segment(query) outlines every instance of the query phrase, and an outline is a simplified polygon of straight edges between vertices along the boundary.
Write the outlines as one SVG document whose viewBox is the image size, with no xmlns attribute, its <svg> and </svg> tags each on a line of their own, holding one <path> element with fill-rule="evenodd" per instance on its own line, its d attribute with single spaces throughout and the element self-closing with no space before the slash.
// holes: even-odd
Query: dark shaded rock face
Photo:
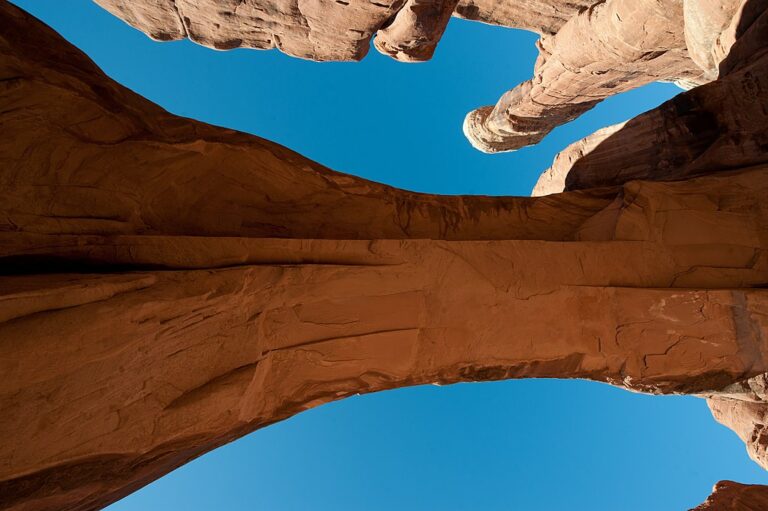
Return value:
<svg viewBox="0 0 768 511">
<path fill-rule="evenodd" d="M 722 481 L 717 483 L 713 489 L 712 495 L 702 504 L 691 511 L 763 511 L 768 509 L 768 487 L 756 485 L 745 485 L 729 481 Z"/>
<path fill-rule="evenodd" d="M 3 1 L 0 15 L 0 187 L 0 437 L 14 440 L 0 443 L 0 508 L 19 510 L 95 509 L 118 499 L 201 454 L 249 432 L 315 406 L 351 395 L 419 384 L 535 377 L 584 378 L 651 393 L 689 393 L 708 397 L 714 416 L 741 436 L 754 460 L 768 468 L 764 437 L 768 355 L 768 167 L 759 149 L 768 93 L 765 83 L 766 56 L 760 15 L 754 15 L 732 44 L 697 35 L 685 48 L 697 48 L 696 66 L 719 62 L 718 79 L 611 132 L 582 153 L 601 156 L 582 174 L 577 157 L 570 178 L 601 184 L 541 198 L 451 197 L 410 193 L 332 171 L 264 139 L 173 116 L 110 80 L 89 60 L 50 29 Z M 167 28 L 180 19 L 176 10 L 147 14 L 140 3 L 109 4 L 137 26 L 153 26 L 155 38 L 183 37 L 207 19 L 204 5 L 178 1 L 170 6 L 188 15 L 175 33 Z M 722 483 L 702 509 L 759 509 L 765 488 Z M 430 6 L 430 23 L 411 27 L 398 16 L 384 29 L 389 38 L 379 45 L 396 53 L 412 49 L 403 33 L 432 34 L 443 21 L 441 6 Z M 544 9 L 551 2 L 521 2 L 554 23 L 541 31 L 559 37 L 587 11 Z M 496 22 L 482 4 L 459 4 L 456 10 Z M 658 140 L 669 166 L 654 161 L 648 140 Z M 701 26 L 731 27 L 734 12 L 724 10 L 726 22 L 698 21 Z M 625 5 L 609 0 L 591 10 L 597 24 L 601 10 Z M 630 151 L 637 151 L 633 169 L 624 171 Z M 716 49 L 732 48 L 722 59 Z"/>
</svg>

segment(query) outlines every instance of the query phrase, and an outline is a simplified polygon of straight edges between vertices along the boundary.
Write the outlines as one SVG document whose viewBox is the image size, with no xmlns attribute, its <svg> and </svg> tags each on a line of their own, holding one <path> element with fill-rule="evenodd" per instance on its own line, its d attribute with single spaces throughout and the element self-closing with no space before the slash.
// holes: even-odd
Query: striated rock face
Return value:
<svg viewBox="0 0 768 511">
<path fill-rule="evenodd" d="M 753 10 L 743 19 L 739 39 L 731 45 L 732 53 L 721 63 L 725 74 L 722 78 L 676 97 L 659 107 L 618 126 L 606 128 L 570 146 L 556 157 L 552 167 L 543 173 L 532 194 L 538 195 L 624 183 L 635 179 L 676 180 L 716 171 L 768 163 L 768 98 L 763 91 L 768 88 L 768 10 Z"/>
<path fill-rule="evenodd" d="M 762 511 L 768 508 L 768 487 L 756 485 L 745 485 L 730 481 L 720 481 L 714 486 L 712 495 L 703 504 L 690 511 Z"/>
<path fill-rule="evenodd" d="M 768 471 L 768 374 L 763 374 L 748 380 L 737 383 L 726 388 L 714 395 L 708 396 L 708 404 L 716 420 L 733 430 L 746 444 L 748 453 L 753 460 Z"/>
<path fill-rule="evenodd" d="M 471 20 L 532 30 L 544 34 L 553 34 L 571 17 L 591 4 L 594 0 L 520 0 L 512 3 L 501 0 L 277 0 L 272 1 L 258 0 L 93 0 L 98 4 L 156 40 L 175 40 L 187 38 L 197 43 L 216 49 L 229 49 L 239 47 L 262 49 L 276 48 L 292 56 L 316 60 L 359 60 L 366 55 L 372 38 L 376 35 L 376 48 L 400 61 L 429 60 L 452 14 Z"/>
<path fill-rule="evenodd" d="M 411 193 L 334 172 L 277 145 L 252 136 L 173 116 L 108 79 L 82 54 L 43 25 L 7 3 L 0 3 L 0 131 L 0 174 L 0 436 L 14 441 L 0 443 L 0 508 L 19 510 L 98 509 L 203 453 L 247 433 L 317 405 L 355 394 L 418 384 L 534 377 L 585 378 L 652 393 L 693 393 L 709 397 L 716 417 L 741 435 L 757 462 L 765 463 L 762 436 L 753 434 L 763 417 L 756 410 L 768 365 L 768 164 L 699 170 L 695 178 L 677 182 L 630 181 L 538 198 L 445 197 Z M 149 16 L 133 3 L 135 20 L 164 20 Z M 768 89 L 760 88 L 754 97 L 763 102 Z M 392 35 L 406 29 L 393 22 Z"/>
<path fill-rule="evenodd" d="M 465 133 L 474 146 L 485 152 L 509 151 L 538 142 L 554 128 L 577 117 L 607 97 L 655 81 L 673 81 L 689 89 L 731 72 L 729 56 L 739 42 L 753 27 L 756 19 L 763 17 L 768 5 L 765 0 L 607 0 L 597 2 L 574 15 L 553 35 L 543 35 L 539 43 L 540 53 L 532 78 L 503 95 L 495 106 L 480 108 L 468 114 L 464 124 Z M 764 49 L 766 34 L 763 28 L 760 48 Z M 740 53 L 750 45 L 741 44 Z M 752 41 L 757 43 L 758 39 L 753 33 Z"/>
<path fill-rule="evenodd" d="M 683 6 L 679 0 L 610 0 L 599 2 L 573 16 L 554 35 L 542 37 L 539 43 L 540 54 L 535 66 L 533 78 L 504 94 L 495 106 L 481 108 L 470 113 L 465 120 L 464 132 L 475 147 L 486 152 L 506 151 L 537 143 L 556 126 L 569 121 L 593 107 L 605 97 L 658 80 L 692 80 L 698 82 L 701 72 L 688 56 L 685 44 Z"/>
<path fill-rule="evenodd" d="M 765 0 L 608 0 L 599 2 L 573 16 L 552 36 L 543 36 L 539 43 L 540 55 L 535 67 L 533 79 L 518 86 L 504 95 L 495 106 L 481 108 L 470 113 L 465 120 L 464 131 L 475 147 L 486 152 L 506 151 L 537 143 L 554 128 L 577 117 L 607 97 L 655 81 L 673 81 L 690 88 L 721 76 L 723 63 L 736 43 L 768 6 Z"/>
<path fill-rule="evenodd" d="M 157 40 L 186 38 L 217 49 L 241 47 L 265 49 L 276 47 L 290 55 L 317 60 L 357 60 L 364 57 L 375 34 L 375 47 L 383 53 L 401 61 L 422 61 L 431 58 L 451 15 L 507 26 L 534 30 L 542 34 L 533 78 L 504 94 L 495 106 L 482 107 L 468 114 L 464 123 L 465 134 L 475 147 L 486 152 L 510 151 L 538 142 L 554 128 L 577 117 L 607 97 L 657 80 L 675 81 L 689 88 L 720 77 L 720 66 L 753 17 L 766 10 L 766 0 L 538 0 L 509 2 L 496 0 L 396 0 L 392 3 L 361 0 L 266 1 L 262 0 L 166 0 L 131 2 L 124 0 L 94 0 L 99 4 Z"/>
<path fill-rule="evenodd" d="M 632 146 L 636 145 L 639 141 L 634 137 L 628 140 L 624 135 L 627 122 L 605 127 L 570 145 L 556 155 L 551 167 L 543 171 L 532 191 L 532 196 L 543 196 L 563 192 L 566 187 L 566 179 L 574 179 L 587 173 L 586 171 L 574 172 L 574 166 L 579 165 L 579 169 L 584 168 L 584 160 L 591 160 L 596 157 L 591 154 L 596 151 L 600 152 L 606 150 L 606 139 L 614 143 L 620 138 L 625 143 L 631 140 Z M 619 153 L 615 151 L 608 157 L 611 162 L 610 167 L 592 171 L 593 179 L 602 179 L 604 174 L 608 174 L 606 181 L 617 178 L 616 172 L 625 170 L 626 166 L 618 167 L 614 165 L 615 160 Z M 667 132 L 659 123 L 658 130 L 661 136 L 665 136 Z M 651 111 L 656 114 L 660 113 L 659 109 Z M 665 119 L 662 115 L 658 119 Z M 632 121 L 643 117 L 639 116 Z M 618 133 L 618 137 L 612 137 Z M 627 150 L 623 144 L 623 150 Z"/>
</svg>

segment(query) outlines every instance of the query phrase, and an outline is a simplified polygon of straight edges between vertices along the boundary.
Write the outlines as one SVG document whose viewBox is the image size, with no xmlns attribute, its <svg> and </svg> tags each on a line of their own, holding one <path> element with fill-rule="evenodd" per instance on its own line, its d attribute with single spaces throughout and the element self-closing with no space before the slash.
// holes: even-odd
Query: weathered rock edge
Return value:
<svg viewBox="0 0 768 511">
<path fill-rule="evenodd" d="M 451 15 L 509 27 L 529 29 L 541 34 L 533 77 L 504 93 L 495 105 L 475 109 L 466 116 L 463 127 L 468 140 L 479 150 L 491 153 L 514 150 L 539 142 L 554 128 L 581 115 L 609 96 L 656 81 L 671 81 L 689 89 L 722 76 L 722 62 L 755 17 L 768 8 L 768 0 L 398 0 L 392 1 L 348 0 L 95 0 L 98 4 L 156 40 L 188 39 L 219 50 L 240 47 L 263 49 L 277 48 L 289 55 L 312 60 L 360 60 L 367 54 L 373 36 L 375 49 L 399 61 L 413 62 L 431 59 Z"/>
<path fill-rule="evenodd" d="M 763 511 L 768 509 L 768 487 L 760 485 L 746 485 L 730 481 L 720 481 L 714 487 L 712 493 L 705 502 L 691 511 Z"/>
<path fill-rule="evenodd" d="M 720 61 L 721 75 L 719 79 L 671 99 L 659 107 L 618 125 L 605 128 L 573 144 L 557 155 L 552 166 L 542 174 L 533 192 L 537 196 L 569 190 L 585 189 L 620 184 L 633 180 L 681 180 L 712 172 L 768 163 L 768 98 L 763 91 L 768 88 L 768 10 L 758 10 L 744 19 L 737 39 L 731 44 L 729 53 Z"/>
</svg>

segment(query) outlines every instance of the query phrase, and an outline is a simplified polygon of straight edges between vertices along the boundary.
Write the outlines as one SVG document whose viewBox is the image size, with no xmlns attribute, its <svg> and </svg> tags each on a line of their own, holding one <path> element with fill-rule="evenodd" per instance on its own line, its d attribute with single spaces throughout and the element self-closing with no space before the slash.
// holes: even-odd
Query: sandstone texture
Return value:
<svg viewBox="0 0 768 511">
<path fill-rule="evenodd" d="M 221 0 L 94 0 L 98 4 L 156 40 L 167 41 L 187 38 L 202 45 L 217 49 L 245 48 L 262 49 L 276 48 L 292 56 L 316 60 L 359 60 L 367 54 L 372 38 L 376 36 L 376 49 L 399 60 L 409 61 L 429 59 L 451 15 L 492 24 L 528 29 L 544 34 L 554 34 L 574 15 L 592 4 L 594 0 L 520 0 L 513 3 L 500 0 Z"/>
<path fill-rule="evenodd" d="M 543 35 L 539 42 L 540 54 L 531 80 L 519 85 L 502 96 L 495 106 L 481 108 L 470 113 L 465 120 L 464 131 L 475 147 L 486 152 L 509 151 L 538 142 L 554 128 L 577 117 L 607 97 L 655 81 L 674 81 L 687 88 L 721 77 L 722 62 L 731 51 L 731 47 L 749 27 L 751 22 L 765 11 L 768 3 L 764 0 L 607 0 L 597 2 L 574 15 L 552 36 Z"/>
<path fill-rule="evenodd" d="M 522 0 L 399 0 L 378 2 L 371 0 L 159 0 L 95 0 L 98 4 L 154 38 L 160 40 L 187 39 L 218 49 L 242 47 L 263 49 L 278 48 L 289 55 L 316 60 L 359 60 L 367 54 L 372 37 L 378 51 L 404 62 L 422 61 L 431 58 L 451 15 L 511 27 L 530 29 L 542 34 L 533 78 L 505 93 L 495 105 L 478 108 L 466 115 L 464 133 L 475 147 L 486 152 L 511 151 L 538 142 L 554 128 L 577 117 L 607 97 L 655 81 L 675 81 L 688 89 L 720 77 L 721 65 L 752 19 L 766 9 L 767 0 Z"/>
<path fill-rule="evenodd" d="M 709 396 L 707 401 L 710 409 L 716 420 L 732 429 L 745 443 L 750 457 L 757 463 L 768 470 L 768 375 L 760 375 L 751 379 L 737 383 L 713 395 Z"/>
<path fill-rule="evenodd" d="M 532 194 L 539 195 L 618 184 L 638 179 L 677 180 L 716 171 L 768 163 L 768 100 L 763 92 L 768 86 L 768 2 L 764 2 L 763 9 L 749 8 L 740 22 L 739 40 L 730 43 L 731 53 L 719 60 L 725 75 L 719 80 L 704 85 L 674 98 L 663 105 L 617 126 L 606 128 L 570 146 L 557 156 L 552 166 L 543 173 Z"/>
<path fill-rule="evenodd" d="M 704 165 L 677 181 L 658 180 L 653 171 L 636 180 L 622 174 L 601 186 L 535 198 L 442 196 L 411 193 L 335 172 L 266 140 L 172 115 L 110 80 L 85 56 L 45 26 L 6 2 L 0 2 L 0 131 L 0 173 L 0 423 L 0 508 L 18 510 L 98 509 L 196 457 L 238 437 L 312 407 L 351 395 L 419 384 L 535 377 L 584 378 L 651 393 L 687 393 L 708 397 L 714 416 L 741 436 L 753 458 L 767 468 L 764 407 L 768 351 L 768 164 L 758 161 L 750 138 L 733 135 L 738 118 L 756 113 L 734 111 L 739 101 L 721 103 L 724 134 L 736 154 L 730 165 Z M 764 105 L 768 92 L 751 63 L 762 57 L 753 47 L 711 85 L 681 95 L 705 106 L 749 71 L 758 76 L 753 105 Z M 161 26 L 180 19 L 174 10 L 148 13 L 138 1 L 120 11 L 134 23 L 155 23 L 155 37 L 172 38 Z M 415 29 L 392 22 L 386 49 L 412 56 L 422 51 L 395 41 L 406 31 L 431 42 L 442 20 Z M 726 484 L 706 503 L 757 502 L 765 490 Z M 612 152 L 600 164 L 622 166 L 626 155 Z M 663 105 L 653 119 L 678 119 Z M 692 133 L 708 133 L 707 126 L 690 123 Z M 180 0 L 170 6 L 191 14 Z M 541 10 L 542 19 L 564 11 Z M 630 124 L 608 136 L 623 137 Z M 596 155 L 601 144 L 581 152 Z"/>
<path fill-rule="evenodd" d="M 768 509 L 768 487 L 756 485 L 745 485 L 729 481 L 721 481 L 716 484 L 710 497 L 701 505 L 690 511 L 763 511 Z"/>
<path fill-rule="evenodd" d="M 613 141 L 617 140 L 610 137 L 618 132 L 620 139 L 624 139 L 623 130 L 626 126 L 626 122 L 605 127 L 570 145 L 556 155 L 551 167 L 543 171 L 532 191 L 532 196 L 543 196 L 563 192 L 566 187 L 566 179 L 575 179 L 577 175 L 586 174 L 585 172 L 578 173 L 572 170 L 576 164 L 584 168 L 583 161 L 597 149 L 601 151 L 605 150 L 604 142 L 609 139 Z M 617 167 L 613 164 L 618 153 L 614 153 L 610 156 L 612 163 L 609 169 L 602 168 L 594 174 L 595 178 L 602 179 L 602 172 L 611 174 L 609 179 L 617 179 L 615 173 L 620 168 L 622 172 L 628 165 Z M 648 154 L 659 148 L 649 143 L 646 145 Z M 659 126 L 659 131 L 663 136 L 667 135 L 667 131 Z M 638 139 L 632 139 L 633 146 L 638 143 Z M 590 161 L 596 156 L 590 156 Z"/>
</svg>

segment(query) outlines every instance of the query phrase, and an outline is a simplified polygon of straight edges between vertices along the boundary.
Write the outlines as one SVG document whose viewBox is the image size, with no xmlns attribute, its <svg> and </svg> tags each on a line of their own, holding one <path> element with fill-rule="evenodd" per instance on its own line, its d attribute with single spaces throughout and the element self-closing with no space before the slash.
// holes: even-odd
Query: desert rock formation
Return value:
<svg viewBox="0 0 768 511">
<path fill-rule="evenodd" d="M 13 136 L 0 137 L 0 393 L 0 437 L 14 441 L 0 443 L 0 508 L 19 510 L 95 509 L 119 498 L 205 452 L 256 429 L 331 400 L 408 385 L 534 377 L 585 378 L 652 393 L 691 393 L 709 397 L 714 415 L 742 436 L 753 458 L 766 467 L 763 403 L 768 359 L 768 165 L 748 159 L 724 168 L 703 166 L 685 180 L 661 182 L 653 175 L 540 198 L 445 197 L 407 192 L 332 171 L 264 139 L 173 116 L 110 80 L 86 57 L 45 26 L 6 2 L 0 2 L 0 130 Z M 742 58 L 714 87 L 748 68 Z M 757 87 L 753 104 L 765 106 L 768 88 Z M 166 22 L 134 9 L 131 19 Z M 708 133 L 709 125 L 689 124 L 692 133 Z M 415 56 L 413 46 L 388 46 Z M 393 22 L 391 35 L 408 29 Z M 656 114 L 661 120 L 672 114 L 663 107 Z"/>
<path fill-rule="evenodd" d="M 730 47 L 744 28 L 740 23 L 765 9 L 765 2 L 758 0 L 759 8 L 750 0 L 608 0 L 597 2 L 574 15 L 552 36 L 542 36 L 539 42 L 540 54 L 535 66 L 534 77 L 503 95 L 495 106 L 481 108 L 470 113 L 465 120 L 465 133 L 476 148 L 488 152 L 509 151 L 538 142 L 554 128 L 577 117 L 607 97 L 655 81 L 675 81 L 689 88 L 719 77 L 719 63 L 730 51 Z"/>
<path fill-rule="evenodd" d="M 674 81 L 688 88 L 713 80 L 721 76 L 720 65 L 750 20 L 766 8 L 766 0 L 526 0 L 513 2 L 500 0 L 396 0 L 390 3 L 365 0 L 226 0 L 161 0 L 157 1 L 95 0 L 98 4 L 157 40 L 188 39 L 219 50 L 240 47 L 263 49 L 278 48 L 289 55 L 316 60 L 357 60 L 366 56 L 372 37 L 377 50 L 398 60 L 413 62 L 431 58 L 451 16 L 540 32 L 539 51 L 533 78 L 504 94 L 496 105 L 479 108 L 469 113 L 464 121 L 464 133 L 475 147 L 486 152 L 510 151 L 538 142 L 554 128 L 577 117 L 607 97 L 655 81 Z"/>
<path fill-rule="evenodd" d="M 729 481 L 722 481 L 717 483 L 713 489 L 712 495 L 703 504 L 690 511 L 762 511 L 768 508 L 768 487 L 756 485 L 745 485 Z"/>
<path fill-rule="evenodd" d="M 252 0 L 94 0 L 98 4 L 156 40 L 166 41 L 187 38 L 202 45 L 217 49 L 227 49 L 239 47 L 258 49 L 277 49 L 293 56 L 315 60 L 359 60 L 366 55 L 373 37 L 382 38 L 376 44 L 377 49 L 397 59 L 407 61 L 428 59 L 432 54 L 451 15 L 492 24 L 528 29 L 543 34 L 554 34 L 574 15 L 592 4 L 594 0 L 522 0 L 512 3 L 500 0 L 398 0 L 391 1 L 347 0 L 278 0 L 274 1 Z"/>
<path fill-rule="evenodd" d="M 534 190 L 534 195 L 539 195 L 625 183 L 637 179 L 678 180 L 716 171 L 768 163 L 768 106 L 762 92 L 768 85 L 768 18 L 763 10 L 749 9 L 746 17 L 740 21 L 740 37 L 730 44 L 731 53 L 720 62 L 724 77 L 676 97 L 657 108 L 619 125 L 603 129 L 568 147 L 556 157 L 552 167 L 544 172 Z"/>
</svg>

